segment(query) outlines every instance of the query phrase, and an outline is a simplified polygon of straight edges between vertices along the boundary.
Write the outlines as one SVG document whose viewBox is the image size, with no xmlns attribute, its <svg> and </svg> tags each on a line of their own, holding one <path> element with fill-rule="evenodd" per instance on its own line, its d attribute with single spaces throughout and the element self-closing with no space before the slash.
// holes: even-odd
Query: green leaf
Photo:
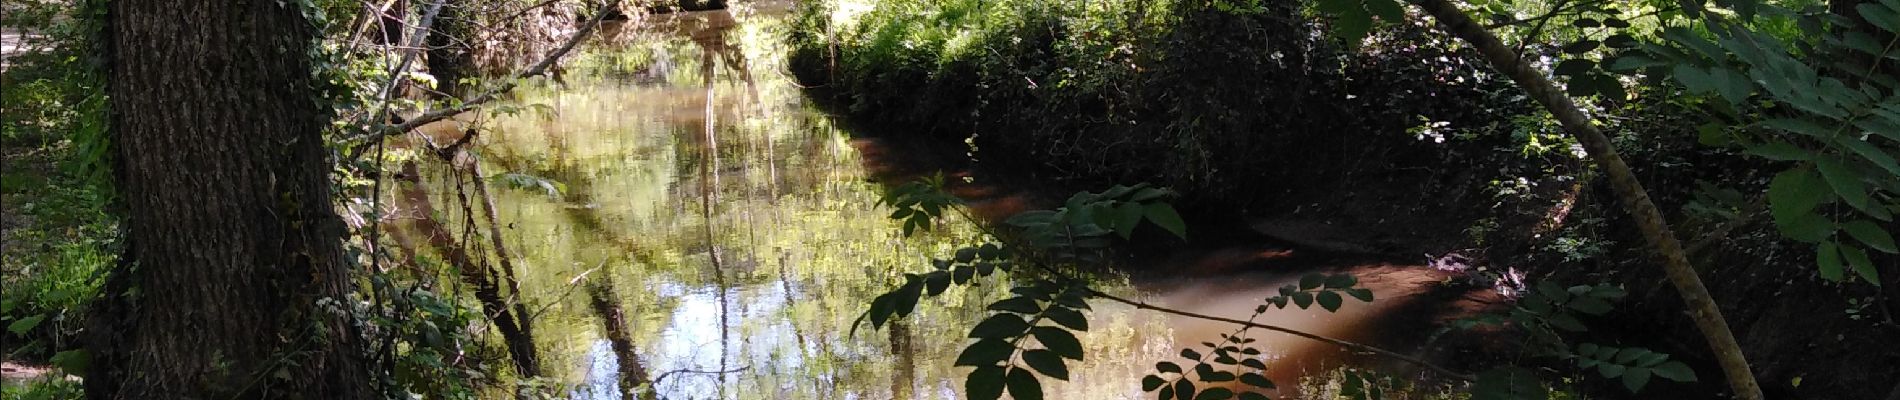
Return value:
<svg viewBox="0 0 1900 400">
<path fill-rule="evenodd" d="M 1827 200 L 1833 192 L 1819 175 L 1812 168 L 1802 167 L 1778 173 L 1770 184 L 1768 194 L 1772 215 L 1783 232 L 1793 238 L 1811 242 L 1820 239 L 1813 236 L 1811 231 L 1791 230 L 1790 228 L 1803 227 L 1804 217 L 1815 217 L 1813 211 L 1820 204 Z M 1830 233 L 1832 229 L 1831 224 L 1826 228 Z"/>
<path fill-rule="evenodd" d="M 1390 23 L 1395 23 L 1403 21 L 1405 14 L 1402 6 L 1399 2 L 1392 0 L 1364 0 L 1364 6 L 1369 12 L 1383 21 Z"/>
<path fill-rule="evenodd" d="M 1310 273 L 1302 276 L 1299 282 L 1299 290 L 1309 290 L 1321 288 L 1327 282 L 1327 276 L 1323 274 L 1314 273 Z"/>
<path fill-rule="evenodd" d="M 1306 309 L 1310 307 L 1313 301 L 1313 297 L 1311 293 L 1305 292 L 1297 292 L 1289 296 L 1296 305 L 1301 309 Z"/>
<path fill-rule="evenodd" d="M 1153 391 L 1166 384 L 1165 380 L 1155 375 L 1147 375 L 1142 380 L 1142 389 L 1144 392 Z"/>
<path fill-rule="evenodd" d="M 1336 312 L 1343 302 L 1342 298 L 1338 293 L 1331 291 L 1325 291 L 1317 293 L 1316 298 L 1317 303 L 1323 308 L 1330 312 Z"/>
<path fill-rule="evenodd" d="M 1652 373 L 1656 376 L 1678 382 L 1693 382 L 1697 380 L 1694 371 L 1685 364 L 1679 361 L 1669 361 L 1652 368 Z"/>
<path fill-rule="evenodd" d="M 1056 327 L 1040 326 L 1032 329 L 1032 334 L 1046 348 L 1061 356 L 1079 361 L 1083 360 L 1083 347 L 1071 332 Z"/>
<path fill-rule="evenodd" d="M 1900 15 L 1898 15 L 1891 9 L 1883 5 L 1875 3 L 1865 3 L 1857 5 L 1856 9 L 1867 22 L 1888 32 L 1900 32 Z"/>
<path fill-rule="evenodd" d="M 990 367 L 1010 357 L 1016 349 L 1009 342 L 999 339 L 982 339 L 970 345 L 960 354 L 954 365 L 959 366 L 977 366 L 980 370 L 985 367 Z"/>
<path fill-rule="evenodd" d="M 1051 307 L 1042 314 L 1046 318 L 1060 325 L 1072 330 L 1079 331 L 1087 331 L 1089 327 L 1088 322 L 1086 317 L 1078 311 L 1071 309 L 1059 307 Z"/>
<path fill-rule="evenodd" d="M 84 377 L 89 369 L 91 359 L 88 351 L 84 349 L 76 349 L 74 350 L 62 351 L 55 354 L 49 359 L 49 363 L 57 367 L 62 371 L 68 374 Z"/>
<path fill-rule="evenodd" d="M 1610 303 L 1601 299 L 1592 297 L 1580 297 L 1571 299 L 1566 305 L 1568 308 L 1592 315 L 1601 315 L 1610 311 L 1613 307 Z"/>
<path fill-rule="evenodd" d="M 1133 202 L 1124 202 L 1114 210 L 1115 218 L 1113 223 L 1113 227 L 1117 234 L 1125 239 L 1131 238 L 1134 231 L 1144 214 L 1144 209 L 1141 204 Z"/>
<path fill-rule="evenodd" d="M 1248 372 L 1250 373 L 1244 373 L 1239 376 L 1239 381 L 1246 384 L 1267 389 L 1274 389 L 1275 385 L 1271 380 L 1258 373 Z"/>
<path fill-rule="evenodd" d="M 1041 307 L 1034 299 L 1027 296 L 1019 296 L 998 301 L 988 306 L 987 309 L 997 311 L 1005 311 L 1026 314 L 1034 314 L 1042 311 Z"/>
<path fill-rule="evenodd" d="M 1648 383 L 1652 371 L 1648 368 L 1632 367 L 1626 370 L 1622 376 L 1622 381 L 1626 387 L 1632 392 L 1639 392 Z"/>
<path fill-rule="evenodd" d="M 1178 374 L 1183 372 L 1179 365 L 1172 362 L 1163 361 L 1156 363 L 1155 368 L 1157 371 L 1165 373 L 1176 373 Z"/>
<path fill-rule="evenodd" d="M 1023 353 L 1022 358 L 1026 364 L 1043 375 L 1062 380 L 1068 380 L 1068 371 L 1064 362 L 1061 357 L 1051 351 L 1045 350 L 1031 350 Z"/>
<path fill-rule="evenodd" d="M 966 377 L 965 390 L 972 400 L 995 400 L 1000 398 L 1004 390 L 1004 379 L 1006 371 L 1002 366 L 980 366 Z"/>
<path fill-rule="evenodd" d="M 1175 382 L 1174 389 L 1176 394 L 1179 398 L 1186 399 L 1192 398 L 1196 391 L 1195 386 L 1191 380 L 1187 379 L 1180 379 Z"/>
<path fill-rule="evenodd" d="M 1745 153 L 1777 161 L 1805 161 L 1813 156 L 1813 152 L 1793 145 L 1785 142 L 1774 141 L 1748 147 L 1745 151 Z"/>
<path fill-rule="evenodd" d="M 1334 36 L 1349 45 L 1357 45 L 1370 31 L 1372 24 L 1372 15 L 1364 9 L 1360 0 L 1323 0 L 1318 3 L 1318 9 L 1335 18 L 1332 25 Z M 1180 393 L 1181 397 L 1187 397 L 1186 393 Z"/>
<path fill-rule="evenodd" d="M 1866 188 L 1859 176 L 1839 161 L 1830 158 L 1815 159 L 1815 164 L 1824 179 L 1838 196 L 1851 206 L 1857 209 L 1864 210 L 1877 206 L 1872 203 Z"/>
<path fill-rule="evenodd" d="M 1184 221 L 1172 206 L 1164 203 L 1152 203 L 1145 206 L 1145 215 L 1148 220 L 1182 239 L 1187 239 L 1186 225 Z"/>
<path fill-rule="evenodd" d="M 1374 301 L 1374 294 L 1370 289 L 1360 288 L 1345 289 L 1345 292 L 1349 295 L 1364 302 L 1368 302 L 1369 303 Z"/>
<path fill-rule="evenodd" d="M 42 323 L 47 316 L 43 314 L 38 314 L 26 317 L 15 321 L 8 325 L 7 330 L 16 336 L 26 336 L 26 333 L 32 330 Z"/>
<path fill-rule="evenodd" d="M 1230 389 L 1219 387 L 1213 387 L 1201 392 L 1201 393 L 1194 398 L 1194 400 L 1224 400 L 1234 398 L 1234 392 Z"/>
<path fill-rule="evenodd" d="M 1558 63 L 1553 69 L 1553 73 L 1557 75 L 1568 76 L 1574 76 L 1584 74 L 1595 68 L 1597 64 L 1595 61 L 1587 59 L 1569 59 Z"/>
<path fill-rule="evenodd" d="M 1327 277 L 1324 283 L 1324 287 L 1328 289 L 1342 289 L 1349 288 L 1357 284 L 1357 279 L 1353 275 L 1347 274 L 1335 274 Z"/>
<path fill-rule="evenodd" d="M 1843 262 L 1840 255 L 1838 244 L 1832 240 L 1828 240 L 1817 245 L 1817 255 L 1816 257 L 1819 273 L 1823 279 L 1830 281 L 1838 282 L 1844 279 L 1843 268 Z"/>
<path fill-rule="evenodd" d="M 1562 51 L 1569 54 L 1582 54 L 1599 48 L 1601 43 L 1595 40 L 1585 39 L 1570 43 L 1562 47 Z"/>
<path fill-rule="evenodd" d="M 1881 282 L 1875 269 L 1873 264 L 1865 251 L 1857 247 L 1849 246 L 1842 246 L 1840 249 L 1849 266 L 1863 279 L 1875 286 L 1880 286 Z"/>
<path fill-rule="evenodd" d="M 1849 136 L 1843 136 L 1836 141 L 1843 146 L 1867 159 L 1871 162 L 1894 175 L 1900 176 L 1900 162 L 1882 150 L 1862 139 Z"/>
<path fill-rule="evenodd" d="M 873 300 L 871 308 L 869 312 L 869 317 L 873 327 L 881 327 L 889 319 L 896 309 L 897 292 L 890 292 L 878 296 Z"/>
<path fill-rule="evenodd" d="M 1026 369 L 1017 368 L 1010 370 L 1004 382 L 1009 393 L 1014 400 L 1039 400 L 1043 398 L 1040 381 Z"/>
<path fill-rule="evenodd" d="M 989 317 L 975 326 L 970 332 L 968 337 L 975 338 L 1002 338 L 1018 336 L 1031 327 L 1023 318 L 1015 314 L 1005 313 L 998 313 Z"/>
<path fill-rule="evenodd" d="M 1895 238 L 1885 229 L 1871 221 L 1863 220 L 1856 220 L 1845 224 L 1841 227 L 1851 236 L 1875 250 L 1891 254 L 1900 252 L 1896 247 Z"/>
</svg>

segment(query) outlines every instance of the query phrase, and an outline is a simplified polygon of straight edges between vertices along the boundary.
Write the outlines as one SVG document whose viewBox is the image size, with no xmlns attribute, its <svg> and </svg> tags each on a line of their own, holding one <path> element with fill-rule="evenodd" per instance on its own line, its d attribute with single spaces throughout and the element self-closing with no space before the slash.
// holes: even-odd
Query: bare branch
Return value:
<svg viewBox="0 0 1900 400">
<path fill-rule="evenodd" d="M 609 14 L 607 11 L 618 2 L 611 2 L 598 9 L 595 16 L 561 46 L 530 67 L 514 75 L 502 84 L 458 105 L 427 112 L 421 115 L 398 124 L 382 124 L 368 134 L 356 140 L 363 141 L 354 147 L 351 153 L 353 158 L 370 144 L 388 137 L 405 133 L 423 125 L 449 118 L 493 100 L 516 87 L 519 80 L 542 74 L 593 33 Z"/>
</svg>

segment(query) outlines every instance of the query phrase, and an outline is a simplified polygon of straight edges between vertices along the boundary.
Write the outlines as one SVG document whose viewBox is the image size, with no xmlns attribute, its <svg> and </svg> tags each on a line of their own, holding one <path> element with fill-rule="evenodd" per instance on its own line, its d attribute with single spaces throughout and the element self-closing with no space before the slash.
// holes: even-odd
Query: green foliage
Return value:
<svg viewBox="0 0 1900 400">
<path fill-rule="evenodd" d="M 1889 95 L 1900 83 L 1879 67 L 1892 49 L 1875 41 L 1872 35 L 1891 35 L 1897 27 L 1882 22 L 1900 3 L 1874 2 L 1860 4 L 1858 10 L 1872 26 L 1849 26 L 1818 8 L 1794 9 L 1745 1 L 1726 4 L 1733 13 L 1691 12 L 1700 29 L 1677 27 L 1664 30 L 1662 44 L 1646 44 L 1628 63 L 1651 75 L 1668 77 L 1715 120 L 1705 131 L 1703 142 L 1742 149 L 1747 154 L 1789 164 L 1769 185 L 1767 195 L 1770 214 L 1784 236 L 1814 245 L 1820 276 L 1837 282 L 1851 275 L 1879 286 L 1879 272 L 1868 252 L 1895 253 L 1893 214 L 1900 209 L 1900 164 L 1895 161 L 1900 139 L 1900 96 Z M 1801 35 L 1795 38 L 1779 37 L 1769 29 L 1794 20 Z"/>
<path fill-rule="evenodd" d="M 23 382 L 9 382 L 0 386 L 0 399 L 13 400 L 61 400 L 78 399 L 84 397 L 83 383 L 77 381 L 54 378 L 37 378 Z"/>
<path fill-rule="evenodd" d="M 1035 265 L 1046 275 L 1032 278 L 1008 290 L 1014 295 L 988 304 L 990 316 L 970 328 L 968 338 L 975 339 L 957 356 L 956 365 L 975 368 L 966 376 L 965 391 L 973 399 L 996 399 L 1007 393 L 1014 399 L 1041 399 L 1043 394 L 1040 378 L 1069 379 L 1069 360 L 1082 361 L 1086 354 L 1075 333 L 1088 331 L 1088 299 L 1095 294 L 1086 281 L 1059 272 L 1050 266 L 1094 260 L 1093 254 L 1107 249 L 1110 234 L 1130 238 L 1143 220 L 1184 239 L 1187 227 L 1171 206 L 1163 201 L 1172 196 L 1170 191 L 1141 184 L 1132 186 L 1117 185 L 1101 192 L 1079 192 L 1058 209 L 1023 212 L 1005 223 L 1018 231 L 1008 236 L 989 235 L 994 239 L 1021 238 L 1017 240 L 959 248 L 951 258 L 932 260 L 934 271 L 905 274 L 902 286 L 876 297 L 857 323 L 869 322 L 875 328 L 912 314 L 921 297 L 942 295 L 951 285 L 972 286 L 998 271 L 1015 272 L 1028 278 L 1030 271 L 1012 270 L 1015 265 Z M 943 191 L 941 176 L 891 187 L 879 202 L 897 209 L 889 218 L 903 222 L 905 236 L 914 234 L 917 228 L 927 229 L 946 211 L 957 210 L 962 201 Z M 1311 301 L 1313 294 L 1352 289 L 1349 277 L 1314 283 L 1327 287 L 1318 292 L 1299 292 Z M 1265 380 L 1256 373 L 1247 379 Z M 1216 348 L 1218 355 L 1228 351 Z"/>
</svg>

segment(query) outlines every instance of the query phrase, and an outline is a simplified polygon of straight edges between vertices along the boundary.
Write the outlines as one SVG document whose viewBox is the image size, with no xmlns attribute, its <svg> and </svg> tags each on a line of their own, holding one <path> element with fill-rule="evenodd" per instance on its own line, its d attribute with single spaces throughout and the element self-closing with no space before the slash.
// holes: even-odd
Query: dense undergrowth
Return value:
<svg viewBox="0 0 1900 400">
<path fill-rule="evenodd" d="M 1189 201 L 1240 207 L 1296 204 L 1290 194 L 1310 188 L 1359 184 L 1407 167 L 1521 158 L 1518 154 L 1456 153 L 1429 146 L 1448 140 L 1480 142 L 1464 146 L 1475 150 L 1508 145 L 1521 117 L 1530 113 L 1521 98 L 1471 60 L 1470 55 L 1416 26 L 1385 32 L 1357 48 L 1323 37 L 1323 27 L 1305 18 L 1298 2 L 1269 2 L 1250 12 L 1236 13 L 1202 2 L 1134 1 L 1081 2 L 888 1 L 854 17 L 852 5 L 808 8 L 793 39 L 799 45 L 790 69 L 834 105 L 872 128 L 947 141 L 972 140 L 979 163 L 1001 170 L 1030 170 L 1074 187 L 1095 187 L 1110 182 L 1151 181 L 1189 193 Z"/>
<path fill-rule="evenodd" d="M 104 107 L 102 90 L 83 40 L 84 24 L 66 20 L 23 40 L 23 44 L 46 49 L 9 55 L 7 68 L 0 72 L 4 109 L 0 109 L 0 153 L 4 153 L 4 166 L 0 166 L 0 210 L 4 210 L 4 233 L 0 233 L 0 285 L 0 323 L 7 327 L 0 350 L 9 359 L 44 361 L 76 346 L 88 302 L 97 295 L 100 272 L 117 262 L 117 221 L 108 214 L 111 192 L 104 157 Z M 30 2 L 10 11 L 8 26 L 16 26 L 17 19 L 52 19 L 60 4 Z"/>
<path fill-rule="evenodd" d="M 1597 329 L 1577 338 L 1671 350 L 1703 371 L 1715 370 L 1687 320 L 1679 317 L 1680 299 L 1656 277 L 1643 240 L 1575 142 L 1525 96 L 1442 31 L 1403 23 L 1376 30 L 1363 42 L 1340 44 L 1302 2 L 1099 1 L 1071 2 L 888 0 L 822 2 L 804 9 L 790 38 L 796 47 L 789 67 L 819 103 L 873 135 L 966 146 L 981 178 L 1057 184 L 1037 191 L 1055 196 L 1120 182 L 1154 182 L 1180 190 L 1183 210 L 1200 227 L 1237 234 L 1242 225 L 1301 219 L 1354 232 L 1336 238 L 1403 261 L 1489 268 L 1474 280 L 1483 285 L 1523 282 L 1611 283 L 1630 290 L 1629 306 L 1586 320 Z M 1771 396 L 1851 397 L 1883 392 L 1882 373 L 1842 366 L 1894 362 L 1894 351 L 1862 352 L 1899 328 L 1887 310 L 1896 304 L 1876 286 L 1844 285 L 1814 274 L 1812 249 L 1778 234 L 1760 194 L 1788 163 L 1765 161 L 1709 140 L 1701 103 L 1670 82 L 1642 80 L 1626 95 L 1602 96 L 1585 103 L 1590 112 L 1609 116 L 1604 127 L 1681 234 L 1725 309 L 1758 367 Z M 1580 38 L 1560 35 L 1522 48 L 1550 63 L 1577 55 L 1562 42 Z M 1839 341 L 1818 354 L 1804 335 L 1774 332 L 1786 326 L 1812 326 Z M 1646 395 L 1700 396 L 1710 388 L 1674 385 Z M 1800 378 L 1819 375 L 1835 380 L 1821 386 Z M 1797 312 L 1820 304 L 1827 312 Z M 1876 254 L 1876 265 L 1893 259 Z"/>
</svg>

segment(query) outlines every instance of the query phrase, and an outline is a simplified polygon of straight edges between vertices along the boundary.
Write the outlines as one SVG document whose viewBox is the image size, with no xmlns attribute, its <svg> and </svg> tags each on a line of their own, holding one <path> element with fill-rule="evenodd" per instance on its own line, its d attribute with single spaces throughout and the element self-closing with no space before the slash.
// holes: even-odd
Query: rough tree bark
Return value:
<svg viewBox="0 0 1900 400">
<path fill-rule="evenodd" d="M 1651 201 L 1644 188 L 1607 138 L 1569 97 L 1536 68 L 1448 0 L 1411 0 L 1454 35 L 1475 47 L 1494 68 L 1507 75 L 1556 117 L 1563 127 L 1581 144 L 1592 159 L 1606 172 L 1618 200 L 1632 215 L 1646 241 L 1658 251 L 1667 276 L 1688 307 L 1688 313 L 1708 343 L 1727 377 L 1730 388 L 1742 400 L 1761 400 L 1763 395 L 1736 339 L 1716 303 L 1688 259 L 1680 243 L 1657 206 Z"/>
<path fill-rule="evenodd" d="M 330 165 L 321 135 L 327 112 L 314 96 L 310 50 L 318 33 L 299 6 L 270 2 L 120 0 L 109 3 L 107 36 L 112 55 L 108 77 L 117 184 L 125 211 L 126 246 L 122 264 L 112 272 L 89 331 L 94 366 L 85 383 L 90 397 L 101 399 L 254 398 L 370 399 L 374 393 L 361 339 L 347 311 L 352 285 L 340 246 L 344 226 L 331 208 Z"/>
</svg>

